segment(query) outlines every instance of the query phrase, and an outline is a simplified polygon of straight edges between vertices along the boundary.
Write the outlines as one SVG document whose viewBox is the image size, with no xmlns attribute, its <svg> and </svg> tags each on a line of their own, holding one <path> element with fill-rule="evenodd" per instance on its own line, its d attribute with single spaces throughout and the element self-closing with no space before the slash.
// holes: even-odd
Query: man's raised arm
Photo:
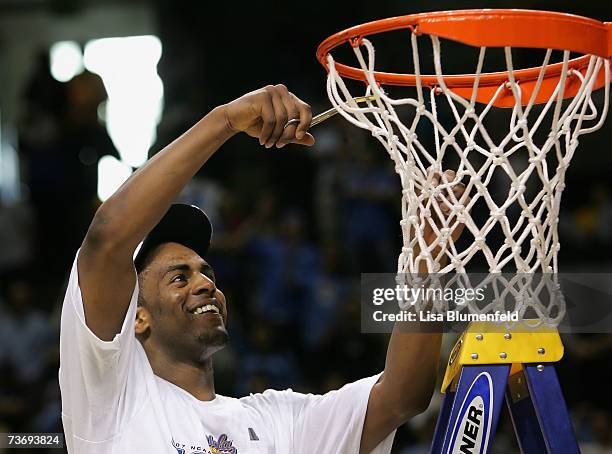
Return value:
<svg viewBox="0 0 612 454">
<path fill-rule="evenodd" d="M 311 121 L 311 108 L 281 85 L 267 87 L 247 94 L 225 105 L 216 108 L 180 137 L 157 154 L 121 186 L 113 196 L 100 206 L 91 224 L 81 247 L 78 259 L 79 285 L 82 293 L 86 323 L 91 331 L 102 340 L 110 341 L 120 331 L 136 281 L 133 260 L 133 254 L 138 244 L 159 221 L 182 189 L 198 170 L 223 143 L 238 132 L 245 132 L 252 137 L 258 138 L 261 144 L 269 148 L 273 146 L 282 147 L 289 142 L 312 146 L 314 139 L 307 131 Z M 301 119 L 298 125 L 293 124 L 285 128 L 287 121 L 295 118 Z"/>
<path fill-rule="evenodd" d="M 361 440 L 360 453 L 365 454 L 370 452 L 394 430 L 418 414 L 426 410 L 429 405 L 435 387 L 442 338 L 441 327 L 439 332 L 417 332 L 428 322 L 397 322 L 392 333 L 387 350 L 385 369 L 382 377 L 371 391 Z M 452 189 L 458 200 L 465 205 L 470 200 L 463 184 L 459 183 Z M 428 245 L 436 241 L 436 234 L 430 226 L 426 226 L 423 237 Z M 463 231 L 464 225 L 460 224 L 451 234 L 453 241 L 457 240 Z M 453 181 L 456 173 L 450 169 L 445 172 L 447 181 Z M 442 215 L 449 216 L 450 208 L 441 204 Z M 420 274 L 427 274 L 426 265 L 421 261 Z M 434 185 L 439 184 L 440 176 L 433 176 Z M 434 248 L 433 256 L 437 255 Z"/>
</svg>

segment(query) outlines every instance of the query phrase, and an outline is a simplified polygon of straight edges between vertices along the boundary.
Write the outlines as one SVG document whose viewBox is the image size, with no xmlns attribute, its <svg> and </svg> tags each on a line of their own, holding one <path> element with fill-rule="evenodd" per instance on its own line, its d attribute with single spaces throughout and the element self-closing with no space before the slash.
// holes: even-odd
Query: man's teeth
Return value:
<svg viewBox="0 0 612 454">
<path fill-rule="evenodd" d="M 195 314 L 201 314 L 207 312 L 212 311 L 216 313 L 219 313 L 219 309 L 216 306 L 212 305 L 207 305 L 205 306 L 196 308 L 193 312 Z"/>
</svg>

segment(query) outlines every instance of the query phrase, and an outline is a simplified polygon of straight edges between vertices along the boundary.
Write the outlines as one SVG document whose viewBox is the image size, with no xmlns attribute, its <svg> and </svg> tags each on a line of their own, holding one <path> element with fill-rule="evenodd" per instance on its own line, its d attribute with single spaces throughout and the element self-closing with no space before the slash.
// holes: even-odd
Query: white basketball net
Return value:
<svg viewBox="0 0 612 454">
<path fill-rule="evenodd" d="M 412 52 L 416 85 L 416 98 L 390 98 L 374 79 L 375 55 L 373 44 L 365 38 L 353 50 L 367 81 L 366 95 L 377 95 L 376 99 L 360 107 L 352 98 L 364 93 L 352 93 L 336 70 L 333 56 L 328 55 L 327 93 L 334 107 L 351 123 L 372 133 L 385 147 L 393 160 L 402 185 L 402 220 L 403 246 L 398 262 L 398 273 L 418 273 L 425 267 L 429 273 L 467 272 L 466 267 L 478 254 L 484 257 L 490 274 L 510 270 L 515 273 L 557 273 L 557 255 L 559 248 L 557 224 L 566 171 L 577 147 L 580 136 L 597 130 L 604 123 L 609 101 L 610 64 L 608 59 L 592 56 L 585 74 L 569 69 L 570 51 L 563 52 L 563 69 L 554 93 L 545 104 L 536 107 L 535 100 L 552 53 L 547 50 L 535 89 L 524 107 L 520 100 L 526 97 L 514 76 L 511 48 L 505 48 L 508 81 L 500 85 L 488 105 L 476 104 L 476 94 L 487 48 L 480 48 L 471 100 L 467 100 L 452 92 L 445 84 L 441 62 L 440 40 L 431 35 L 437 88 L 422 85 L 416 34 L 412 33 Z M 486 127 L 492 111 L 500 111 L 492 105 L 505 90 L 511 90 L 516 103 L 508 112 L 507 134 L 494 140 Z M 599 112 L 592 98 L 593 88 L 602 67 L 606 78 L 603 108 Z M 574 99 L 562 101 L 568 73 L 580 79 L 580 88 Z M 522 308 L 535 307 L 538 313 L 549 313 L 550 307 L 533 301 L 537 296 L 531 290 L 526 298 L 520 297 Z M 452 126 L 445 126 L 438 116 L 442 102 L 452 114 Z M 455 177 L 450 180 L 445 176 L 446 160 L 459 161 Z M 465 224 L 463 236 L 467 234 L 471 241 L 454 241 L 451 234 L 461 223 Z M 434 137 L 419 137 L 416 130 L 428 121 Z M 465 199 L 458 200 L 452 189 L 459 181 L 465 184 Z M 424 235 L 427 226 L 435 232 L 435 240 L 428 245 Z M 526 284 L 522 277 L 510 286 L 520 293 Z M 493 230 L 503 240 L 496 245 L 489 239 Z M 499 135 L 499 123 L 488 126 Z M 505 183 L 501 189 L 497 177 L 501 174 Z M 443 177 L 437 186 L 433 182 L 436 175 Z M 483 218 L 482 205 L 489 211 Z M 444 215 L 441 206 L 451 209 Z M 435 145 L 428 148 L 425 138 Z M 478 203 L 479 210 L 472 209 Z"/>
</svg>

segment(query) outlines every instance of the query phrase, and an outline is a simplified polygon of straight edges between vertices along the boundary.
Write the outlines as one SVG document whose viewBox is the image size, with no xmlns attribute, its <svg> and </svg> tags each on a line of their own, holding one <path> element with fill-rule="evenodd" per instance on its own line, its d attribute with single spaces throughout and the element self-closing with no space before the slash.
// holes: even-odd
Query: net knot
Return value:
<svg viewBox="0 0 612 454">
<path fill-rule="evenodd" d="M 463 269 L 463 264 L 461 260 L 456 258 L 453 258 L 451 261 L 452 264 L 458 272 Z"/>
<path fill-rule="evenodd" d="M 455 215 L 463 206 L 460 202 L 459 203 L 452 205 L 452 210 Z"/>
<path fill-rule="evenodd" d="M 494 218 L 499 221 L 505 217 L 505 210 L 501 209 L 496 209 L 498 210 L 492 210 L 490 211 L 490 215 L 493 219 Z"/>
<path fill-rule="evenodd" d="M 542 154 L 534 156 L 528 159 L 529 163 L 533 164 L 542 162 L 544 160 L 545 156 L 544 154 Z"/>
<path fill-rule="evenodd" d="M 451 234 L 451 229 L 447 227 L 440 229 L 440 241 L 442 242 L 446 242 L 450 236 Z"/>
<path fill-rule="evenodd" d="M 453 136 L 446 136 L 444 139 L 444 143 L 446 146 L 453 145 L 457 142 Z"/>
<path fill-rule="evenodd" d="M 497 166 L 501 165 L 504 161 L 505 157 L 502 150 L 500 148 L 496 147 L 491 149 L 491 153 L 493 157 L 492 160 L 493 164 Z"/>
<path fill-rule="evenodd" d="M 513 181 L 511 184 L 511 188 L 512 188 L 516 191 L 522 193 L 526 190 L 526 186 L 519 181 Z"/>
<path fill-rule="evenodd" d="M 387 131 L 381 128 L 373 128 L 371 132 L 372 136 L 376 138 L 387 135 Z"/>
</svg>

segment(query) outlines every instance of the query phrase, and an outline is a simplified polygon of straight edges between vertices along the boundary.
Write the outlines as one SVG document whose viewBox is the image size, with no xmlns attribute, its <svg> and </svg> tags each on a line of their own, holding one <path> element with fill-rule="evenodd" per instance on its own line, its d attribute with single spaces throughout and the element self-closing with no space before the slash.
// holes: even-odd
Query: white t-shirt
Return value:
<svg viewBox="0 0 612 454">
<path fill-rule="evenodd" d="M 154 374 L 143 349 L 134 332 L 134 323 L 137 304 L 138 285 L 134 290 L 121 331 L 111 342 L 101 341 L 86 327 L 81 293 L 78 282 L 77 263 L 75 259 L 64 301 L 61 320 L 59 381 L 62 395 L 62 418 L 69 453 L 102 454 L 156 453 L 187 454 L 241 454 L 358 453 L 369 393 L 379 376 L 362 379 L 324 395 L 300 394 L 291 390 L 279 391 L 270 390 L 238 399 L 218 395 L 211 401 L 200 401 L 184 390 Z M 379 454 L 390 452 L 395 432 L 392 432 L 373 452 Z"/>
</svg>

